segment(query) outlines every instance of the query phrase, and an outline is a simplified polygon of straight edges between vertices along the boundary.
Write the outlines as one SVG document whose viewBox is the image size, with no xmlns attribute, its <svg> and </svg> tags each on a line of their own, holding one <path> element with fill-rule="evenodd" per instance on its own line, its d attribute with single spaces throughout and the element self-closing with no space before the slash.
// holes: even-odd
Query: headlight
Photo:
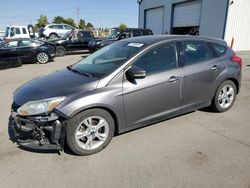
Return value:
<svg viewBox="0 0 250 188">
<path fill-rule="evenodd" d="M 97 41 L 96 44 L 99 45 L 103 43 L 103 41 Z"/>
<path fill-rule="evenodd" d="M 52 110 L 62 102 L 66 97 L 56 97 L 54 98 L 50 98 L 41 100 L 33 101 L 28 102 L 23 105 L 17 110 L 18 114 L 22 115 L 23 116 L 36 115 L 50 112 Z"/>
</svg>

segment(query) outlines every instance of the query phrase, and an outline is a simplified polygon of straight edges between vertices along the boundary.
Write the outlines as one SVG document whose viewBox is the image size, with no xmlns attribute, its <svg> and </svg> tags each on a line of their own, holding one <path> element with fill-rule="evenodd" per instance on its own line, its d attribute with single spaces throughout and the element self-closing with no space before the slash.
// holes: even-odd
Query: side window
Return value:
<svg viewBox="0 0 250 188">
<path fill-rule="evenodd" d="M 83 32 L 83 37 L 89 37 L 87 38 L 92 37 L 91 33 L 89 32 Z"/>
<path fill-rule="evenodd" d="M 23 34 L 27 34 L 26 28 L 22 28 L 22 30 Z"/>
<path fill-rule="evenodd" d="M 56 25 L 55 24 L 54 29 L 64 29 L 63 25 Z"/>
<path fill-rule="evenodd" d="M 18 44 L 18 41 L 11 41 L 4 44 L 5 49 L 6 48 L 16 48 Z"/>
<path fill-rule="evenodd" d="M 64 25 L 64 28 L 68 30 L 73 30 L 73 28 L 67 25 Z"/>
<path fill-rule="evenodd" d="M 122 39 L 130 38 L 131 37 L 131 33 L 129 32 L 122 32 L 119 38 Z"/>
<path fill-rule="evenodd" d="M 54 25 L 50 25 L 49 27 L 48 25 L 48 28 L 53 29 L 54 27 Z"/>
<path fill-rule="evenodd" d="M 31 41 L 29 40 L 20 40 L 19 45 L 21 47 L 26 47 L 31 46 Z"/>
<path fill-rule="evenodd" d="M 213 54 L 209 47 L 206 43 L 202 42 L 181 42 L 181 54 L 184 59 L 185 63 L 186 64 L 188 65 L 198 63 L 200 62 L 209 60 L 213 58 Z"/>
<path fill-rule="evenodd" d="M 219 57 L 225 54 L 227 48 L 223 46 L 216 44 L 211 44 L 212 47 L 217 57 Z"/>
<path fill-rule="evenodd" d="M 21 28 L 15 28 L 15 34 L 21 34 L 20 29 Z"/>
<path fill-rule="evenodd" d="M 167 43 L 169 44 L 164 44 L 155 48 L 150 50 L 140 57 L 134 62 L 134 66 L 139 67 L 145 70 L 147 74 L 151 74 L 159 72 L 161 72 L 172 69 L 177 67 L 176 60 L 176 52 L 175 47 L 173 43 Z"/>
<path fill-rule="evenodd" d="M 141 36 L 142 35 L 141 32 L 142 31 L 136 30 L 134 31 L 133 32 L 133 37 Z"/>
</svg>

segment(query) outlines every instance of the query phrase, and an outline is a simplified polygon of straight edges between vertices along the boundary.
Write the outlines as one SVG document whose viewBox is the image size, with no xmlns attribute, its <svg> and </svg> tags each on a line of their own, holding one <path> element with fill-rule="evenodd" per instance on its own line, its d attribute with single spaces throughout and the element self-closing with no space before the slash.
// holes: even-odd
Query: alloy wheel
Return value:
<svg viewBox="0 0 250 188">
<path fill-rule="evenodd" d="M 95 149 L 99 147 L 107 140 L 109 132 L 109 126 L 107 122 L 104 118 L 97 116 L 92 116 L 83 120 L 78 126 L 75 133 L 75 140 L 78 146 L 83 149 L 87 150 L 91 150 Z"/>
<path fill-rule="evenodd" d="M 221 108 L 225 109 L 229 107 L 232 103 L 234 99 L 235 95 L 234 97 L 235 93 L 234 95 L 234 88 L 230 85 L 225 85 L 220 91 L 218 98 L 218 102 Z"/>
<path fill-rule="evenodd" d="M 39 52 L 41 53 L 38 53 L 37 57 L 37 61 L 42 64 L 44 64 L 48 62 L 49 61 L 49 57 L 47 53 L 43 52 Z"/>
</svg>

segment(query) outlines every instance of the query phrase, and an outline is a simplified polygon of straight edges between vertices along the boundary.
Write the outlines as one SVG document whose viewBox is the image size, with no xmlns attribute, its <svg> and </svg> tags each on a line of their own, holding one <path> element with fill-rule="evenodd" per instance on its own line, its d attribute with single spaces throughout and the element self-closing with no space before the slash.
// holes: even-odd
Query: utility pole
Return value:
<svg viewBox="0 0 250 188">
<path fill-rule="evenodd" d="M 77 20 L 78 26 L 79 28 L 80 22 L 79 18 L 80 16 L 80 8 L 78 7 L 76 7 Z"/>
</svg>

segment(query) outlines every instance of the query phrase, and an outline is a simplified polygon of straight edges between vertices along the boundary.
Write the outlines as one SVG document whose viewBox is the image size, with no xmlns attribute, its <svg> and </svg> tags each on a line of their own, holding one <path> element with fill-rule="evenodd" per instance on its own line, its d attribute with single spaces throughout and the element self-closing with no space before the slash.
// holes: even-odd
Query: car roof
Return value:
<svg viewBox="0 0 250 188">
<path fill-rule="evenodd" d="M 156 43 L 164 41 L 177 40 L 187 40 L 204 41 L 209 42 L 216 43 L 223 46 L 227 46 L 227 44 L 224 40 L 215 38 L 205 37 L 198 36 L 182 35 L 148 35 L 146 36 L 136 37 L 125 39 L 124 40 L 128 41 L 126 42 L 142 43 L 147 45 L 151 45 Z"/>
</svg>

